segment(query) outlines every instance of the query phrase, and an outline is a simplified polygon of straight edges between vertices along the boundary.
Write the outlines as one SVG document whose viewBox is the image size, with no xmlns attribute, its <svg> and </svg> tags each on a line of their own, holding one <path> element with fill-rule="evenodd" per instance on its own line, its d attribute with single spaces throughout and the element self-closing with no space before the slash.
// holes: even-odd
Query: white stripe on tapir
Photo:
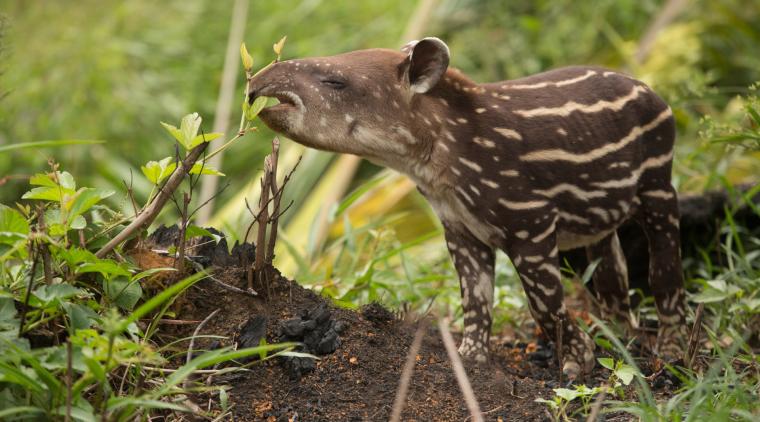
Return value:
<svg viewBox="0 0 760 422">
<path fill-rule="evenodd" d="M 619 111 L 629 102 L 638 98 L 639 93 L 648 91 L 646 87 L 636 84 L 630 93 L 613 101 L 602 100 L 590 105 L 578 103 L 574 101 L 570 101 L 559 107 L 541 107 L 533 109 L 521 110 L 516 110 L 513 112 L 526 118 L 544 116 L 558 116 L 565 117 L 576 111 L 584 113 L 594 113 L 605 110 Z"/>
<path fill-rule="evenodd" d="M 579 199 L 586 201 L 590 199 L 603 197 L 606 196 L 606 192 L 598 190 L 592 191 L 585 191 L 577 186 L 566 183 L 562 183 L 549 189 L 543 190 L 533 190 L 534 193 L 552 198 L 560 193 L 565 192 L 571 193 Z"/>
<path fill-rule="evenodd" d="M 578 154 L 559 149 L 551 149 L 535 151 L 521 156 L 520 158 L 525 161 L 567 161 L 575 163 L 586 163 L 604 156 L 610 153 L 620 150 L 638 138 L 642 134 L 655 128 L 672 116 L 672 110 L 668 107 L 660 113 L 657 117 L 647 124 L 643 126 L 635 126 L 627 135 L 617 142 L 607 144 L 586 153 Z"/>
<path fill-rule="evenodd" d="M 550 86 L 559 87 L 576 83 L 587 79 L 598 73 L 592 70 L 588 70 L 585 74 L 571 79 L 561 81 L 553 82 L 542 82 L 534 84 L 527 84 L 503 85 L 502 88 L 507 89 L 536 89 L 548 87 Z"/>
<path fill-rule="evenodd" d="M 632 171 L 630 176 L 623 179 L 613 180 L 602 182 L 592 182 L 591 184 L 596 187 L 603 188 L 623 188 L 631 186 L 637 183 L 643 172 L 649 169 L 658 167 L 668 162 L 672 159 L 673 154 L 672 151 L 657 157 L 653 157 L 646 160 L 636 169 Z"/>
</svg>

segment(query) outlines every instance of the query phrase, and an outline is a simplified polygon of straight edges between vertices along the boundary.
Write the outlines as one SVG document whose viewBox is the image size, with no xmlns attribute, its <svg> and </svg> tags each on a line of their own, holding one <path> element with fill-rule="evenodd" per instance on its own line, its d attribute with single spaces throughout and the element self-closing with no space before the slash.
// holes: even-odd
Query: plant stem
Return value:
<svg viewBox="0 0 760 422">
<path fill-rule="evenodd" d="M 207 148 L 208 143 L 204 142 L 191 150 L 181 164 L 175 170 L 151 203 L 124 229 L 99 250 L 95 254 L 97 258 L 102 258 L 122 242 L 126 240 L 135 233 L 151 224 L 163 208 L 166 203 L 191 169 L 202 153 Z"/>
</svg>

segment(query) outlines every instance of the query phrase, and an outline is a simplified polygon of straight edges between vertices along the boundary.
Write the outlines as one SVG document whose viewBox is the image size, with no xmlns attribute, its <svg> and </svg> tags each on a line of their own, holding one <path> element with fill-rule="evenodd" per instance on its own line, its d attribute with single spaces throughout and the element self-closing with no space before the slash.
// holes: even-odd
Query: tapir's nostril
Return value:
<svg viewBox="0 0 760 422">
<path fill-rule="evenodd" d="M 253 89 L 254 90 L 249 91 L 247 97 L 249 105 L 252 105 L 257 95 L 257 90 Z"/>
</svg>

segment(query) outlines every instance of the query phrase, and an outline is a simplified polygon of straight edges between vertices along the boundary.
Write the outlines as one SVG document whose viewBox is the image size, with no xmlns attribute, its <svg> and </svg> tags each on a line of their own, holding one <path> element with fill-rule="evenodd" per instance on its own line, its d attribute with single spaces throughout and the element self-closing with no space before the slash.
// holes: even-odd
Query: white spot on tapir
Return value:
<svg viewBox="0 0 760 422">
<path fill-rule="evenodd" d="M 482 167 L 478 164 L 472 161 L 466 159 L 462 157 L 459 157 L 459 161 L 466 166 L 479 173 L 482 171 Z"/>
</svg>

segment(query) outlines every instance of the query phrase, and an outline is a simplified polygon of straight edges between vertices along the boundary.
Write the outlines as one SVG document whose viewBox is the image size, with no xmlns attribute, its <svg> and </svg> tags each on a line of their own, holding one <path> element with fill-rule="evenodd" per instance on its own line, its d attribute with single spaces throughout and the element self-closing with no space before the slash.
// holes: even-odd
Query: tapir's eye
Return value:
<svg viewBox="0 0 760 422">
<path fill-rule="evenodd" d="M 346 86 L 346 82 L 344 81 L 332 78 L 329 78 L 321 80 L 321 83 L 329 88 L 333 89 L 338 90 L 344 89 Z"/>
</svg>

